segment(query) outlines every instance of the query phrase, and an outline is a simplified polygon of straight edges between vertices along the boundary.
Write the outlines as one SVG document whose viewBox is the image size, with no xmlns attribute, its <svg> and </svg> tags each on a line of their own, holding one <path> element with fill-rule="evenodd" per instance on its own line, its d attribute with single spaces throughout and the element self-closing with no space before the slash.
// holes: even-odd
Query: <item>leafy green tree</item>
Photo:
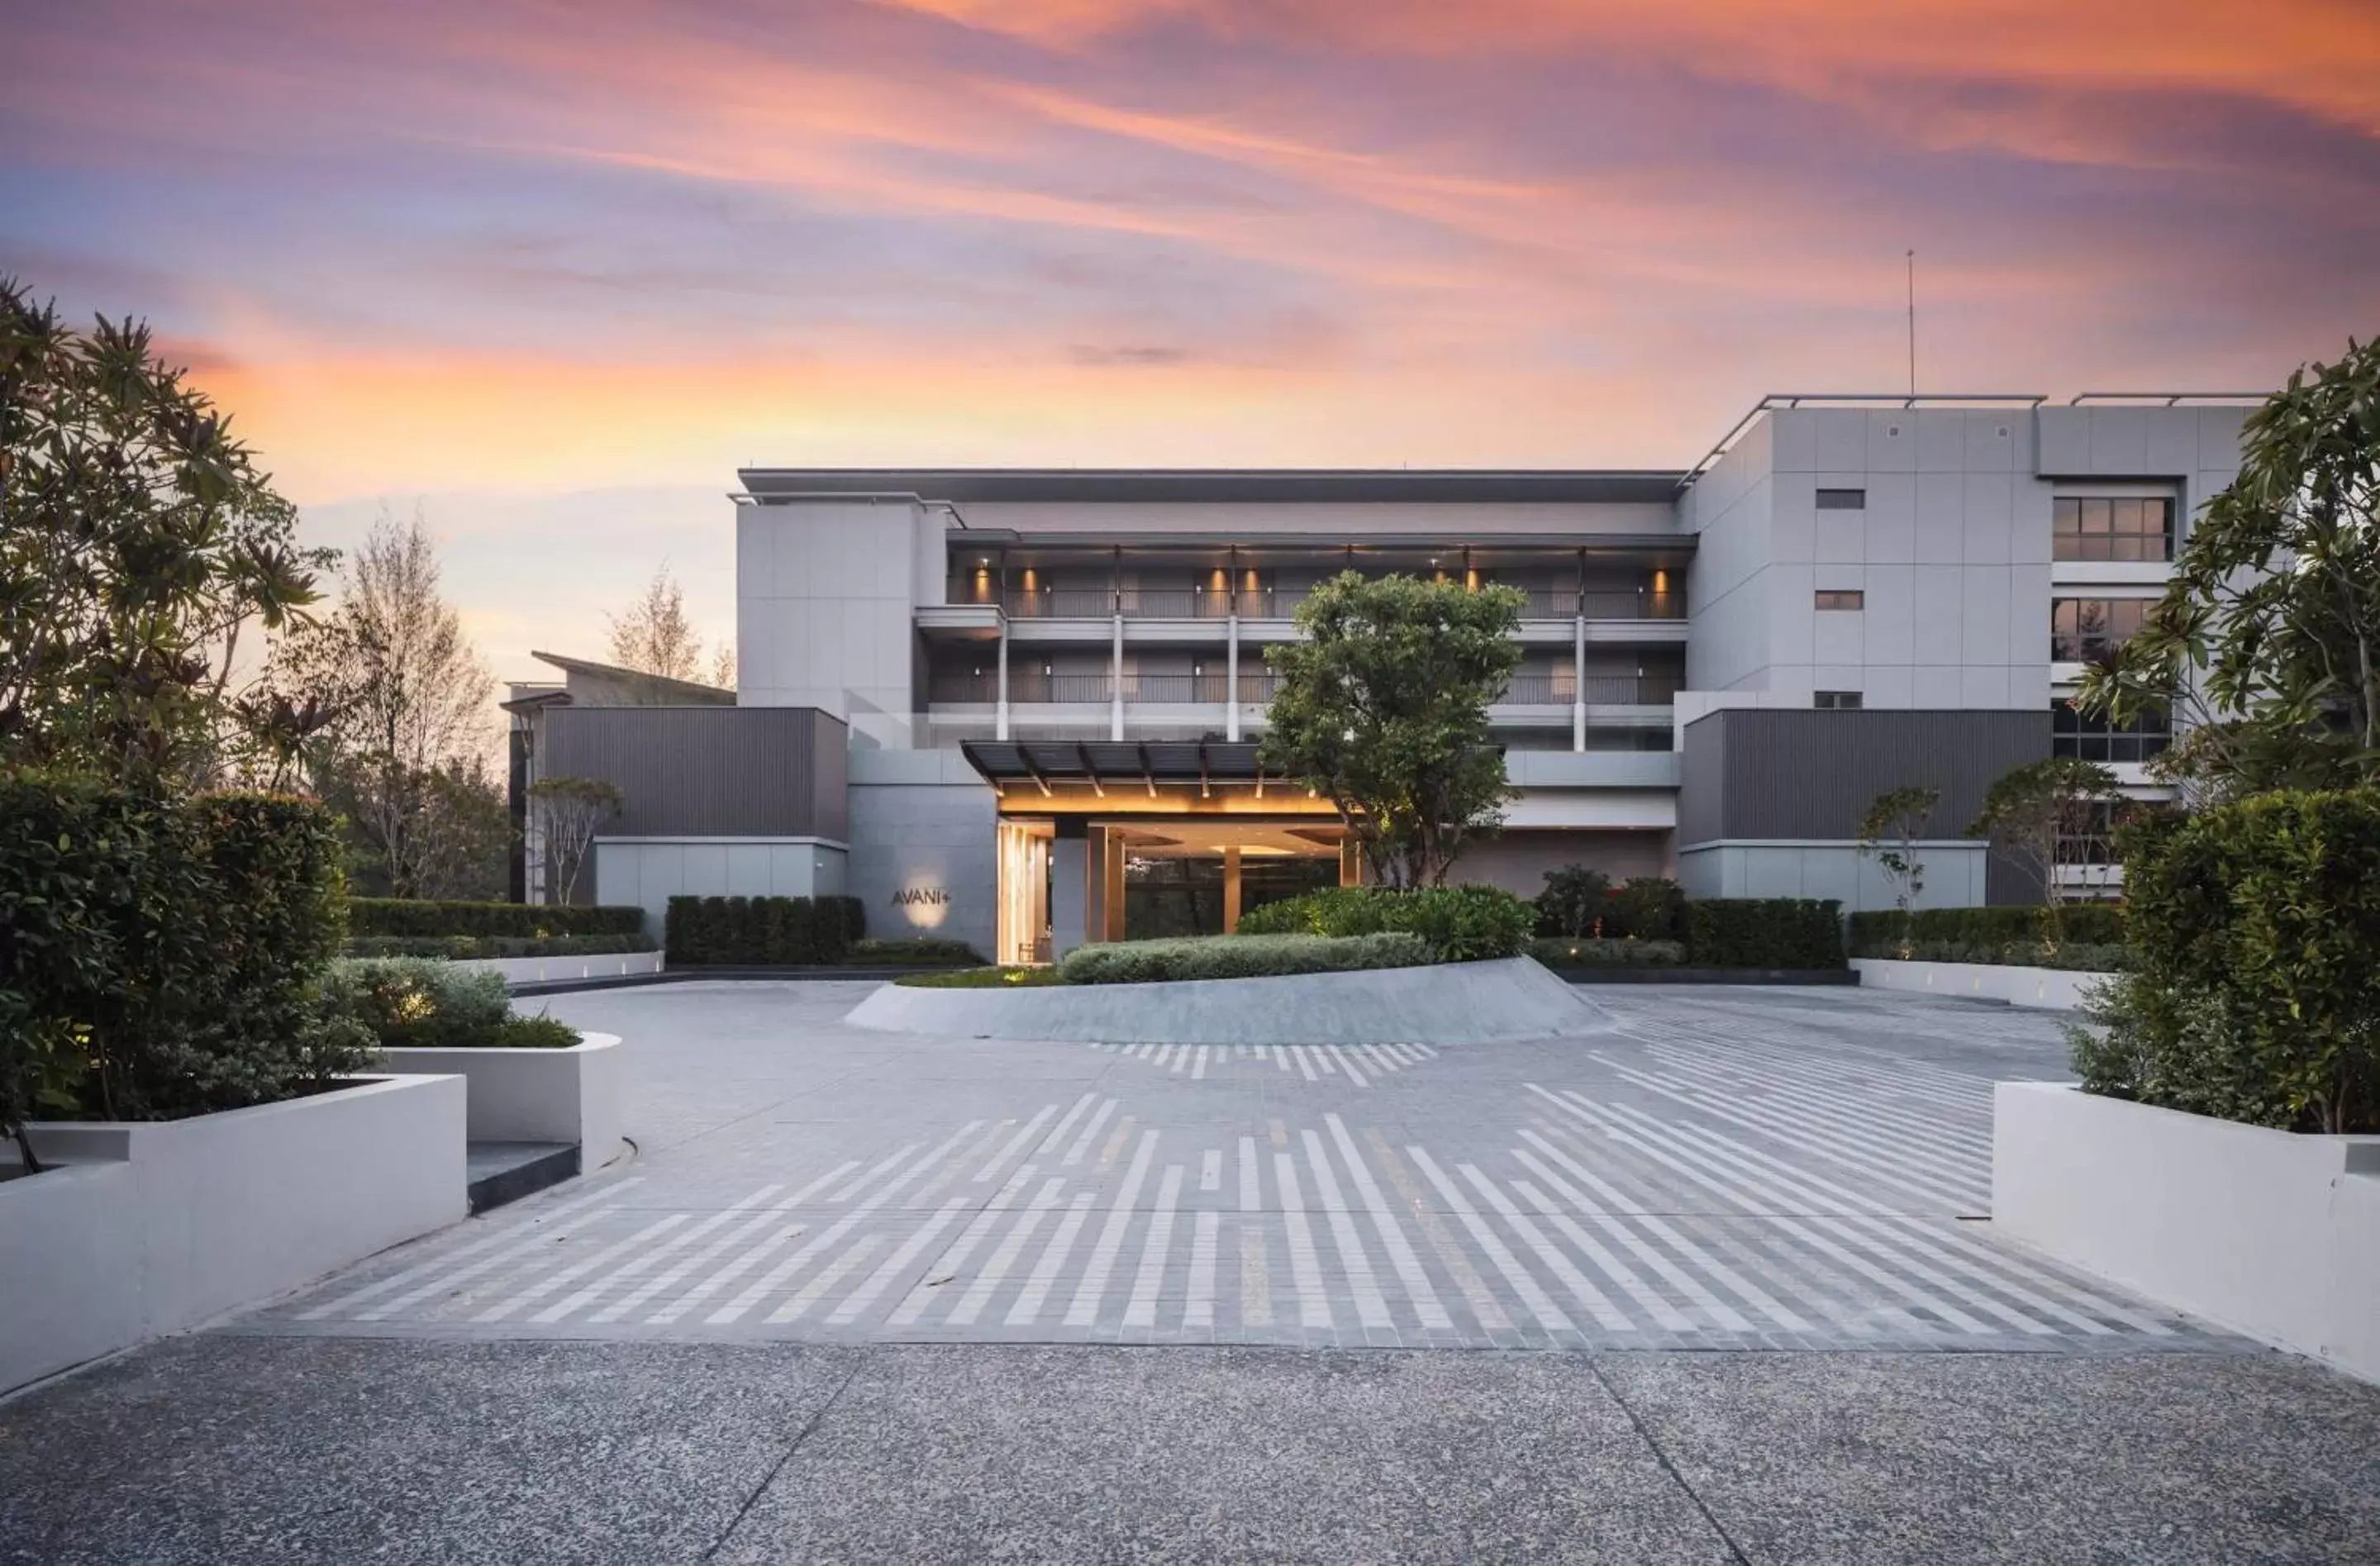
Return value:
<svg viewBox="0 0 2380 1566">
<path fill-rule="evenodd" d="M 2220 798 L 2275 787 L 2346 786 L 2380 775 L 2380 342 L 2350 342 L 2338 362 L 2307 366 L 2244 422 L 2241 467 L 2233 483 L 2205 505 L 2190 529 L 2167 591 L 2132 637 L 2085 673 L 2074 702 L 2081 710 L 2123 722 L 2167 710 L 2189 732 L 2161 769 L 2171 780 Z"/>
<path fill-rule="evenodd" d="M 324 721 L 321 709 L 263 683 L 257 640 L 300 624 L 332 553 L 297 546 L 296 516 L 211 402 L 155 356 L 146 324 L 103 320 L 79 334 L 13 279 L 0 278 L 0 759 L 91 768 L 111 775 L 174 782 L 217 782 L 242 769 L 260 726 L 287 734 Z"/>
<path fill-rule="evenodd" d="M 1358 844 L 1374 881 L 1395 889 L 1439 884 L 1463 841 L 1500 823 L 1508 792 L 1500 756 L 1489 741 L 1488 707 L 1518 669 L 1521 652 L 1512 637 L 1526 597 L 1515 589 L 1425 581 L 1401 575 L 1369 579 L 1349 571 L 1321 585 L 1300 605 L 1296 618 L 1305 639 L 1268 649 L 1268 662 L 1281 678 L 1259 753 L 1265 767 L 1300 781 L 1331 802 Z"/>
<path fill-rule="evenodd" d="M 619 788 L 605 780 L 559 776 L 539 780 L 528 791 L 542 856 L 548 902 L 565 904 L 573 900 L 576 885 L 598 827 L 620 812 L 625 801 Z"/>
<path fill-rule="evenodd" d="M 2106 864 L 2113 856 L 2108 807 L 2121 797 L 2117 778 L 2107 767 L 2070 757 L 2053 757 L 2014 768 L 1993 783 L 1966 835 L 1988 840 L 1995 849 L 2022 865 L 2038 879 L 2044 904 L 2044 941 L 2052 951 L 2062 944 L 2065 890 L 2058 872 L 2063 866 Z"/>
<path fill-rule="evenodd" d="M 1593 935 L 1609 904 L 1609 882 L 1605 873 L 1578 864 L 1543 872 L 1544 888 L 1536 900 L 1539 934 L 1573 939 Z"/>
<path fill-rule="evenodd" d="M 1941 789 L 1931 785 L 1906 785 L 1882 793 L 1873 800 L 1859 825 L 1858 853 L 1864 857 L 1874 857 L 1893 889 L 1900 930 L 1898 950 L 1905 960 L 1912 951 L 1910 925 L 1916 897 L 1923 891 L 1925 868 L 1917 854 L 1917 837 L 1941 799 Z"/>
</svg>

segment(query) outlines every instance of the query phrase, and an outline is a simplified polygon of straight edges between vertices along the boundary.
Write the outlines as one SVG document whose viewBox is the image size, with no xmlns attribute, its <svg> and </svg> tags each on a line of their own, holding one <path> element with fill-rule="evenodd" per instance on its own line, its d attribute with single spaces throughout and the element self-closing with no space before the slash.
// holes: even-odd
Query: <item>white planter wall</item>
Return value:
<svg viewBox="0 0 2380 1566">
<path fill-rule="evenodd" d="M 29 1128 L 37 1154 L 61 1168 L 0 1184 L 0 1390 L 150 1337 L 188 1329 L 232 1309 L 273 1297 L 370 1255 L 466 1217 L 466 1084 L 457 1076 L 388 1076 L 282 1103 L 160 1123 L 37 1123 Z"/>
<path fill-rule="evenodd" d="M 1851 961 L 1863 987 L 2000 1001 L 2020 1006 L 2063 1011 L 2078 1010 L 2092 988 L 2109 976 L 2103 973 L 2016 965 L 1898 961 L 1861 958 Z"/>
<path fill-rule="evenodd" d="M 510 985 L 552 982 L 662 973 L 664 955 L 659 952 L 592 955 L 455 960 L 455 967 L 496 972 Z"/>
<path fill-rule="evenodd" d="M 2363 1378 L 2380 1382 L 2380 1136 L 2301 1135 L 2086 1094 L 2070 1084 L 2002 1082 L 1995 1095 L 1993 1222 L 1996 1232 L 2149 1297 L 2269 1343 L 2321 1358 Z"/>
<path fill-rule="evenodd" d="M 581 1146 L 581 1171 L 589 1172 L 613 1159 L 623 1149 L 625 1053 L 617 1036 L 590 1033 L 571 1049 L 391 1049 L 385 1051 L 391 1067 L 407 1073 L 455 1074 L 467 1080 L 468 1136 L 475 1141 L 570 1142 Z"/>
</svg>

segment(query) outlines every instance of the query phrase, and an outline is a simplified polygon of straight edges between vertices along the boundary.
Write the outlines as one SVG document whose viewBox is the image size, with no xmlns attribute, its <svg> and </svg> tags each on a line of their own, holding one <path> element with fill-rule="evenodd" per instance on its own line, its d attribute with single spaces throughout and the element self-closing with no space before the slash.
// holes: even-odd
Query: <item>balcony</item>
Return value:
<svg viewBox="0 0 2380 1566">
<path fill-rule="evenodd" d="M 1658 706 L 1672 704 L 1683 676 L 1674 674 L 1631 675 L 1587 674 L 1583 681 L 1565 674 L 1525 672 L 1513 677 L 1497 705 L 1569 706 L 1581 698 L 1589 706 L 1616 705 Z"/>
<path fill-rule="evenodd" d="M 1105 703 L 1111 701 L 1112 687 L 1109 675 L 1103 673 L 1088 674 L 1019 673 L 1012 674 L 1010 702 L 1023 704 Z"/>
<path fill-rule="evenodd" d="M 1007 614 L 1017 619 L 1104 619 L 1120 614 L 1128 619 L 1224 619 L 1235 613 L 1246 618 L 1288 618 L 1306 595 L 1303 589 L 1250 589 L 1235 592 L 1208 589 L 1104 588 L 1012 589 L 1002 600 Z"/>
<path fill-rule="evenodd" d="M 1126 703 L 1224 703 L 1228 698 L 1227 676 L 1216 674 L 1141 674 L 1126 676 L 1123 695 Z"/>
</svg>

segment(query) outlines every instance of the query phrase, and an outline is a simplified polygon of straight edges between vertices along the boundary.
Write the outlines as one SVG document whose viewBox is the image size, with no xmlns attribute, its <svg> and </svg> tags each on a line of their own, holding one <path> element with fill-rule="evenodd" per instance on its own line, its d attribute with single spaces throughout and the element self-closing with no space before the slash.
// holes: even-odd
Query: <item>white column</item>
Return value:
<svg viewBox="0 0 2380 1566">
<path fill-rule="evenodd" d="M 1111 662 L 1111 739 L 1119 742 L 1124 739 L 1124 703 L 1123 690 L 1123 668 L 1124 625 L 1123 618 L 1120 612 L 1113 616 Z"/>
<path fill-rule="evenodd" d="M 1227 616 L 1227 660 L 1226 681 L 1227 713 L 1227 741 L 1235 742 L 1241 740 L 1241 713 L 1238 695 L 1239 639 L 1239 618 L 1235 611 Z"/>
<path fill-rule="evenodd" d="M 1010 738 L 1009 676 L 1009 643 L 1005 613 L 1001 617 L 997 662 L 997 691 L 995 722 L 995 738 L 1003 742 Z"/>
<path fill-rule="evenodd" d="M 1060 836 L 1050 844 L 1050 937 L 1053 960 L 1086 941 L 1091 865 L 1087 838 Z"/>
<path fill-rule="evenodd" d="M 1585 678 L 1585 618 L 1583 612 L 1574 617 L 1573 696 L 1573 752 L 1584 752 L 1586 747 L 1586 706 Z"/>
</svg>

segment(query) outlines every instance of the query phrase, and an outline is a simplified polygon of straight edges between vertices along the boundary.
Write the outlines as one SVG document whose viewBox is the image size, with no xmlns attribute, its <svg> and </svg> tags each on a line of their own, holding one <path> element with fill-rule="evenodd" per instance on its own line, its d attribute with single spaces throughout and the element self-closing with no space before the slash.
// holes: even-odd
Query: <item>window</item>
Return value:
<svg viewBox="0 0 2380 1566">
<path fill-rule="evenodd" d="M 2090 662 L 2101 658 L 2139 630 L 2144 615 L 2155 601 L 2147 599 L 2055 599 L 2052 604 L 2052 660 L 2056 662 Z"/>
<path fill-rule="evenodd" d="M 2164 751 L 2171 742 L 2171 724 L 2168 713 L 2147 714 L 2129 725 L 2111 725 L 2107 720 L 2087 716 L 2062 700 L 2052 703 L 2054 755 L 2104 763 L 2140 763 Z"/>
<path fill-rule="evenodd" d="M 1815 597 L 1815 608 L 1819 611 L 1860 611 L 1864 609 L 1864 591 L 1856 589 L 1816 589 Z"/>
<path fill-rule="evenodd" d="M 1815 491 L 1815 508 L 1821 510 L 1864 510 L 1865 499 L 1864 489 L 1820 488 Z"/>
<path fill-rule="evenodd" d="M 1830 691 L 1822 690 L 1814 692 L 1814 707 L 1820 710 L 1857 710 L 1863 707 L 1863 694 L 1857 691 Z"/>
<path fill-rule="evenodd" d="M 2126 562 L 2166 562 L 2172 558 L 2173 500 L 2167 498 L 2062 496 L 2053 502 L 2053 559 L 2058 561 Z"/>
</svg>

